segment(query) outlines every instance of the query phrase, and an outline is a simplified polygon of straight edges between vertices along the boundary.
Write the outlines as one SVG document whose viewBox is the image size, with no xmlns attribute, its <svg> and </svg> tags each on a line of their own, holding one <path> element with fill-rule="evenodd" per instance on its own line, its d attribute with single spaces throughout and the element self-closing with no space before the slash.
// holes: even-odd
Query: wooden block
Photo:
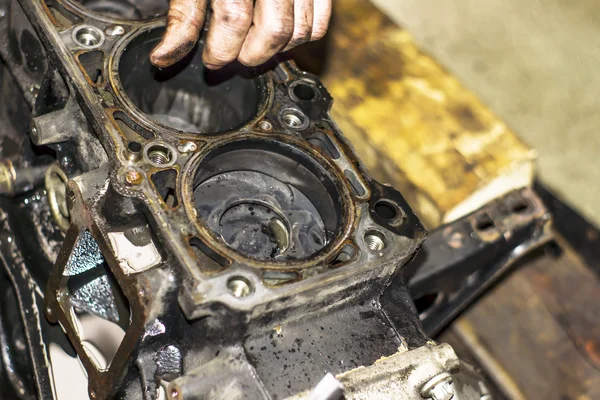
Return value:
<svg viewBox="0 0 600 400">
<path fill-rule="evenodd" d="M 508 390 L 509 398 L 540 399 L 578 399 L 583 400 L 600 398 L 600 311 L 600 283 L 594 274 L 569 250 L 557 259 L 542 255 L 529 262 L 509 277 L 506 281 L 484 297 L 480 302 L 456 322 L 450 329 L 467 343 L 479 364 L 484 367 L 492 379 L 499 379 L 496 383 L 500 387 Z"/>
<path fill-rule="evenodd" d="M 333 117 L 350 140 L 373 175 L 379 180 L 392 184 L 403 193 L 429 228 L 464 215 L 508 191 L 531 184 L 535 153 L 526 146 L 471 93 L 433 60 L 419 50 L 408 33 L 400 28 L 367 0 L 337 0 L 334 5 L 334 14 L 327 51 L 321 54 L 326 58 L 319 72 L 326 86 L 334 98 Z M 315 51 L 310 51 L 313 62 L 321 56 Z"/>
</svg>

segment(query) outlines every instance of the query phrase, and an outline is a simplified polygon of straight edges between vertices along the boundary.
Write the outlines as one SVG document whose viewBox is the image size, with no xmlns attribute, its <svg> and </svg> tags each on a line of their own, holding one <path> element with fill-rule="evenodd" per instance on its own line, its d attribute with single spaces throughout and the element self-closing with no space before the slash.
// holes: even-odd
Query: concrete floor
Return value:
<svg viewBox="0 0 600 400">
<path fill-rule="evenodd" d="M 418 43 L 471 89 L 504 121 L 528 143 L 539 151 L 539 174 L 542 181 L 585 216 L 600 227 L 600 121 L 600 4 L 590 0 L 538 0 L 523 2 L 519 0 L 372 0 L 398 23 L 414 35 Z"/>
</svg>

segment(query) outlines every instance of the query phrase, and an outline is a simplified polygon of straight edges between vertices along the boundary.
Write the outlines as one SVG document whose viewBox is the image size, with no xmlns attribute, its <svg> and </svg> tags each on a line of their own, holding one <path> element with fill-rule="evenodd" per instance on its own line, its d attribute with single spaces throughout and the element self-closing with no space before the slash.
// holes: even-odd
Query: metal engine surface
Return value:
<svg viewBox="0 0 600 400">
<path fill-rule="evenodd" d="M 2 393 L 23 398 L 56 398 L 61 394 L 59 356 L 82 361 L 89 398 L 155 399 L 314 398 L 483 398 L 489 395 L 476 371 L 460 364 L 451 347 L 429 341 L 400 272 L 424 242 L 427 233 L 399 192 L 372 179 L 329 115 L 332 99 L 317 77 L 297 69 L 293 62 L 284 61 L 253 70 L 235 64 L 217 72 L 206 70 L 201 61 L 203 38 L 188 58 L 164 71 L 152 67 L 147 56 L 164 31 L 167 2 L 0 0 L 0 74 L 2 158 L 0 180 L 1 251 L 4 268 L 1 335 L 5 370 Z"/>
</svg>

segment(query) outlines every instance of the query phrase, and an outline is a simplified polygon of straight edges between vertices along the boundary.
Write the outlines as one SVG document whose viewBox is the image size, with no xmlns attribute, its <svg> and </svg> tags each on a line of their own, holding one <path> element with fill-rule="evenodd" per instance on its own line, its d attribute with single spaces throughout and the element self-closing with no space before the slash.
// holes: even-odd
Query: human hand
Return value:
<svg viewBox="0 0 600 400">
<path fill-rule="evenodd" d="M 241 63 L 248 66 L 257 66 L 263 64 L 280 51 L 286 51 L 303 43 L 321 39 L 327 31 L 332 10 L 332 0 L 212 0 L 212 15 L 203 54 L 203 61 L 208 69 L 218 69 L 237 59 Z M 151 63 L 160 68 L 168 67 L 185 57 L 196 45 L 203 25 L 209 0 L 172 0 L 168 14 L 167 28 L 162 40 L 150 55 Z"/>
</svg>

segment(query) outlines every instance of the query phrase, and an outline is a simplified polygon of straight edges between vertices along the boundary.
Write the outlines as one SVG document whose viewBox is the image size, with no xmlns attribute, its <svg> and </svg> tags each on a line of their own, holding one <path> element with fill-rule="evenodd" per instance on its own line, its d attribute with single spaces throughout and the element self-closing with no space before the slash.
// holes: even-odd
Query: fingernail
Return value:
<svg viewBox="0 0 600 400">
<path fill-rule="evenodd" d="M 204 63 L 206 68 L 212 70 L 220 69 L 221 67 L 221 66 L 213 64 L 208 63 Z"/>
</svg>

